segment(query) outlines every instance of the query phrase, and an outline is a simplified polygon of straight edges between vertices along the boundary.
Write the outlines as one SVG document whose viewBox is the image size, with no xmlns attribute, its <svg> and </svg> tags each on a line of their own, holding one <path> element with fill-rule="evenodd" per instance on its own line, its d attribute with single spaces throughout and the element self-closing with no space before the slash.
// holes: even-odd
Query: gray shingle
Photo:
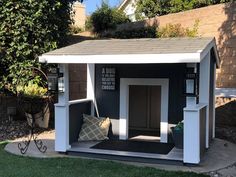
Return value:
<svg viewBox="0 0 236 177">
<path fill-rule="evenodd" d="M 164 54 L 177 53 L 195 53 L 199 51 L 204 49 L 214 38 L 171 38 L 153 39 L 144 39 L 120 39 L 98 40 L 89 40 L 85 41 L 72 45 L 52 51 L 43 55 L 106 55 L 127 54 L 159 54 L 166 53 Z"/>
</svg>

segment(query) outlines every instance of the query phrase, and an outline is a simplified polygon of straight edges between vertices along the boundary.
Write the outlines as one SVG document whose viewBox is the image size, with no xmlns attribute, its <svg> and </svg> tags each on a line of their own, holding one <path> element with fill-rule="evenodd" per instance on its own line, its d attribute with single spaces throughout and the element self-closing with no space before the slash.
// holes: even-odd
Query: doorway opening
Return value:
<svg viewBox="0 0 236 177">
<path fill-rule="evenodd" d="M 120 115 L 119 124 L 119 139 L 121 140 L 125 140 L 129 139 L 129 114 L 130 110 L 129 103 L 129 97 L 130 91 L 129 93 L 130 86 L 157 86 L 161 89 L 161 93 L 160 118 L 160 132 L 159 130 L 160 136 L 160 142 L 165 143 L 167 143 L 168 139 L 168 113 L 169 83 L 169 79 L 167 78 L 120 78 L 120 112 L 119 117 Z M 146 88 L 150 90 L 151 87 Z M 133 108 L 136 109 L 137 111 L 137 108 Z M 140 97 L 140 95 L 137 96 Z M 141 90 L 143 89 L 142 87 Z"/>
<path fill-rule="evenodd" d="M 160 133 L 161 111 L 161 86 L 159 85 L 130 85 L 129 88 L 129 117 L 128 138 L 132 140 L 150 141 L 159 142 L 160 140 Z"/>
</svg>

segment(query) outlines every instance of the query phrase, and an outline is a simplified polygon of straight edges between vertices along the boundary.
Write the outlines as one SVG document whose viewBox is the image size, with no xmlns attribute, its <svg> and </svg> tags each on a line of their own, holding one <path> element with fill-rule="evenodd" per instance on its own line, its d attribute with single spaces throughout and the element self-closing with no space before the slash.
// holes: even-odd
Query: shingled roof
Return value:
<svg viewBox="0 0 236 177">
<path fill-rule="evenodd" d="M 193 57 L 197 58 L 199 55 L 199 61 L 204 54 L 205 50 L 209 50 L 209 47 L 214 49 L 216 57 L 218 59 L 218 54 L 216 49 L 215 40 L 214 38 L 163 38 L 161 39 L 120 39 L 98 40 L 89 40 L 85 41 L 72 45 L 49 52 L 44 54 L 40 57 L 41 61 L 47 58 L 51 58 L 51 56 L 64 56 L 66 59 L 66 56 L 77 56 L 79 63 L 80 58 L 89 57 L 91 58 L 95 56 L 127 55 L 132 56 L 143 55 L 147 55 L 159 57 L 163 55 L 176 55 L 184 54 L 188 54 L 189 59 Z M 109 62 L 113 63 L 113 58 L 111 57 Z M 87 63 L 87 62 L 81 59 L 81 63 Z M 187 57 L 187 55 L 184 56 Z"/>
</svg>

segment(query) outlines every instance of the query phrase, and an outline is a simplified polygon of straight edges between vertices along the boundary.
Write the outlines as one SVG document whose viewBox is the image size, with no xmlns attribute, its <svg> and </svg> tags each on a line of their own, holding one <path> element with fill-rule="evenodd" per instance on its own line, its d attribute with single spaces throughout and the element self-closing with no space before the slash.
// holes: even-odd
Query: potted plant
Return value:
<svg viewBox="0 0 236 177">
<path fill-rule="evenodd" d="M 175 127 L 171 127 L 172 137 L 176 148 L 183 149 L 183 138 L 184 124 L 183 122 L 179 122 Z"/>
<path fill-rule="evenodd" d="M 27 119 L 29 125 L 32 126 L 36 125 L 37 126 L 44 128 L 48 128 L 48 126 L 50 114 L 48 102 L 49 97 L 45 94 L 47 94 L 47 89 L 32 81 L 29 81 L 27 85 L 22 86 L 22 85 L 17 86 L 17 91 L 19 99 L 20 105 L 24 112 Z"/>
</svg>

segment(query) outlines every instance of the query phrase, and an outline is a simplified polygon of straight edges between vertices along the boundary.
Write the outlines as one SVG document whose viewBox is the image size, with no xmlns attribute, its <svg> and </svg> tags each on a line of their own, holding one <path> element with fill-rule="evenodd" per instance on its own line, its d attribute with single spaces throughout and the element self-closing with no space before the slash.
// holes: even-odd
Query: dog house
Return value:
<svg viewBox="0 0 236 177">
<path fill-rule="evenodd" d="M 89 40 L 49 52 L 44 54 L 39 58 L 40 62 L 57 64 L 63 74 L 64 91 L 59 93 L 58 103 L 55 104 L 55 129 L 56 133 L 55 144 L 55 150 L 59 152 L 68 152 L 87 153 L 97 155 L 108 155 L 112 158 L 121 157 L 130 157 L 152 159 L 177 160 L 186 163 L 198 164 L 204 154 L 205 149 L 210 147 L 211 141 L 215 136 L 215 108 L 214 104 L 215 76 L 216 68 L 219 67 L 219 58 L 214 38 L 174 38 L 172 39 L 129 39 Z M 109 117 L 111 121 L 111 125 L 109 131 L 109 141 L 122 141 L 126 143 L 132 141 L 129 145 L 129 150 L 103 148 L 103 149 L 90 148 L 98 143 L 93 141 L 82 142 L 78 142 L 78 135 L 81 130 L 83 122 L 83 114 L 94 115 L 98 117 Z M 68 64 L 87 64 L 87 98 L 78 100 L 69 101 L 69 85 Z M 184 121 L 183 142 L 183 149 L 179 149 L 172 147 L 168 153 L 164 154 L 155 151 L 155 149 L 168 149 L 169 145 L 173 142 L 170 131 L 170 128 L 176 125 L 179 121 Z M 145 151 L 135 149 L 138 147 L 142 147 Z M 151 145 L 154 150 L 148 150 Z M 132 144 L 134 142 L 138 144 Z"/>
</svg>

